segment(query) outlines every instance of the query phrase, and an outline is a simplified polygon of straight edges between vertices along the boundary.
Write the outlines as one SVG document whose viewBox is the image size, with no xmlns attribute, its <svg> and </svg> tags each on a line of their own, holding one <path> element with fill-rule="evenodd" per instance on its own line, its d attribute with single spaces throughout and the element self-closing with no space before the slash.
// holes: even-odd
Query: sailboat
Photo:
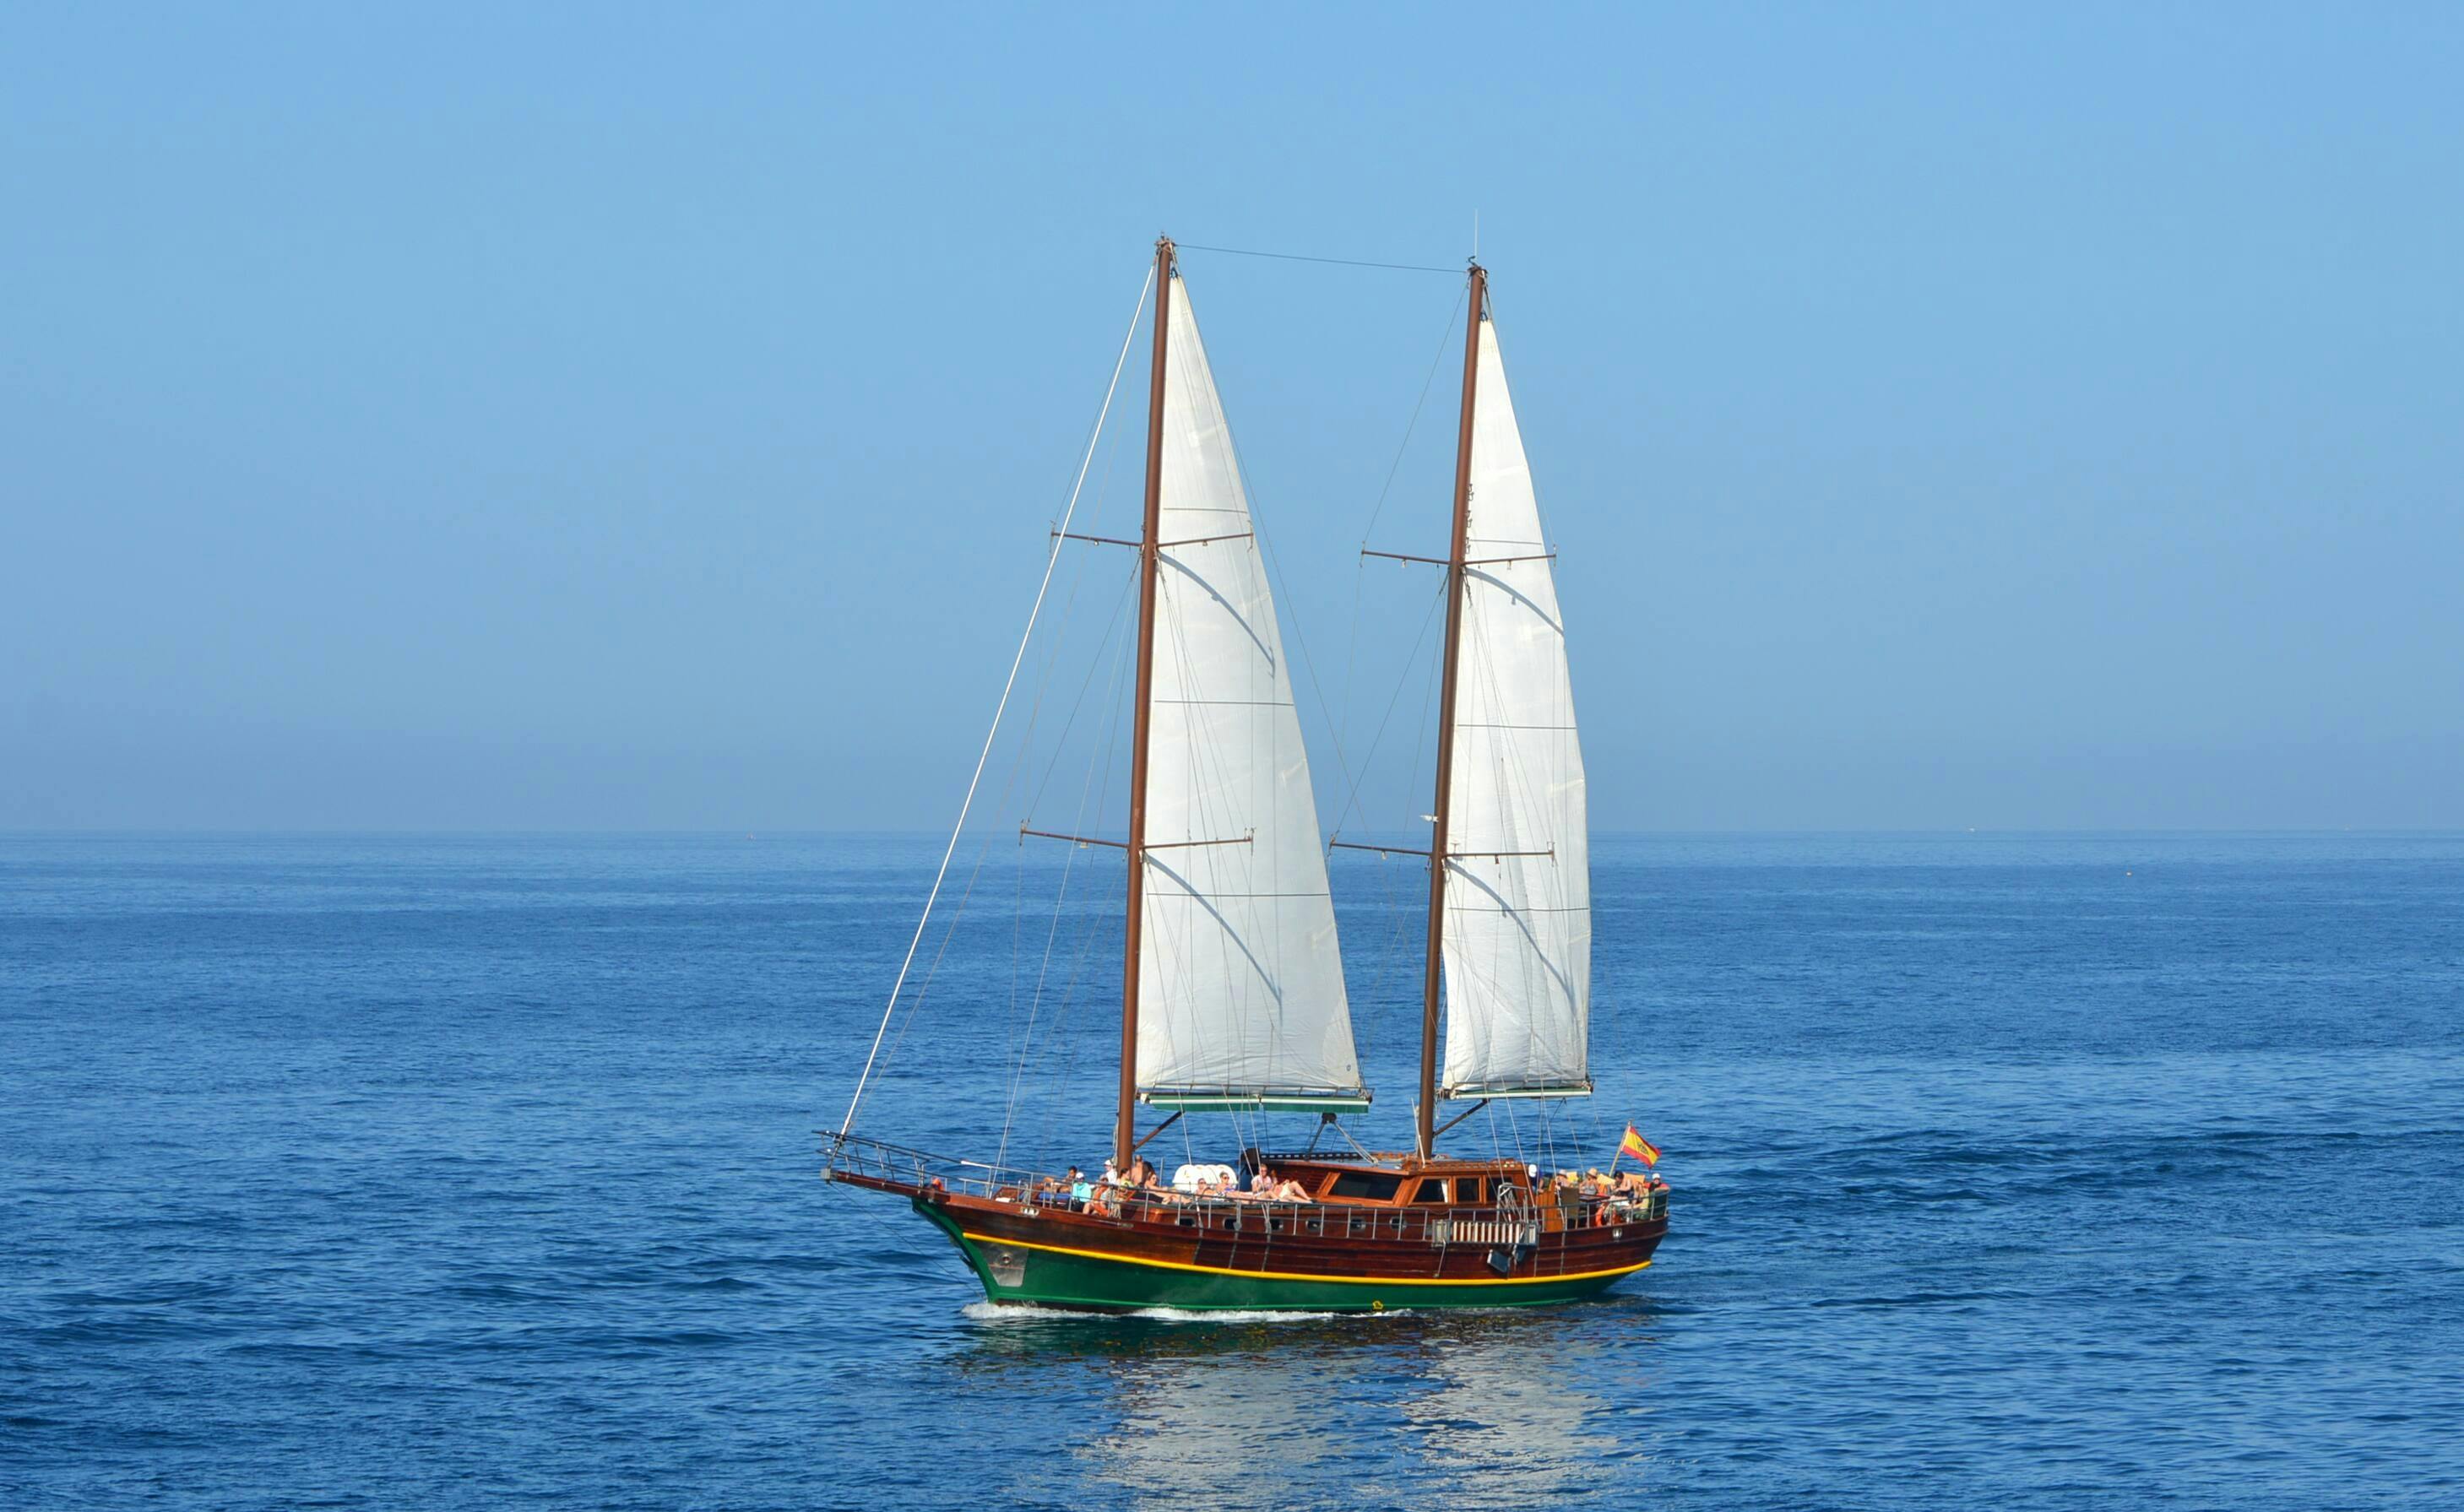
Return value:
<svg viewBox="0 0 2464 1512">
<path fill-rule="evenodd" d="M 1375 552 L 1444 571 L 1446 606 L 1433 811 L 1427 847 L 1356 846 L 1425 858 L 1428 894 L 1415 1141 L 1408 1151 L 1241 1150 L 1240 1166 L 1164 1188 L 1139 1152 L 1184 1115 L 1210 1110 L 1317 1112 L 1323 1128 L 1369 1107 L 1352 1028 L 1324 846 L 1272 598 L 1225 418 L 1170 238 L 1156 243 L 1143 523 L 1140 562 L 1128 832 L 1121 839 L 1022 831 L 1124 852 L 1126 924 L 1112 1163 L 1121 1179 L 1100 1183 L 922 1152 L 853 1134 L 854 1108 L 825 1148 L 830 1180 L 900 1196 L 949 1238 L 993 1303 L 1115 1312 L 1149 1308 L 1345 1310 L 1551 1304 L 1592 1296 L 1647 1266 L 1667 1227 L 1664 1184 L 1572 1185 L 1516 1158 L 1447 1156 L 1438 1147 L 1443 1133 L 1493 1101 L 1588 1095 L 1591 925 L 1585 783 L 1552 567 L 1487 305 L 1485 269 L 1470 266 L 1450 546 L 1443 558 Z M 1441 1103 L 1466 1105 L 1441 1126 Z"/>
</svg>

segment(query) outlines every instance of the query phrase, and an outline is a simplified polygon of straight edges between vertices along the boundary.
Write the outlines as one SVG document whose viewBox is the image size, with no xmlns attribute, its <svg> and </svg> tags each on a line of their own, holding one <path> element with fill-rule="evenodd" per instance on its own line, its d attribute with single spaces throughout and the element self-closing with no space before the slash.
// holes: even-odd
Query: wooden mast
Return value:
<svg viewBox="0 0 2464 1512">
<path fill-rule="evenodd" d="M 1424 1161 L 1433 1155 L 1438 1078 L 1438 1045 L 1446 863 L 1449 847 L 1449 812 L 1463 599 L 1464 591 L 1471 465 L 1480 337 L 1485 303 L 1485 271 L 1475 261 L 1470 268 L 1467 320 L 1451 541 L 1447 563 L 1447 597 L 1435 785 L 1434 822 L 1429 850 L 1429 896 L 1416 1153 Z"/>
<path fill-rule="evenodd" d="M 1143 523 L 1140 540 L 1140 590 L 1127 859 L 1127 887 L 1122 1028 L 1114 1162 L 1126 1177 L 1136 1145 L 1134 1126 L 1145 841 L 1154 643 L 1155 623 L 1164 410 L 1174 245 L 1167 236 L 1156 241 L 1155 293 Z"/>
</svg>

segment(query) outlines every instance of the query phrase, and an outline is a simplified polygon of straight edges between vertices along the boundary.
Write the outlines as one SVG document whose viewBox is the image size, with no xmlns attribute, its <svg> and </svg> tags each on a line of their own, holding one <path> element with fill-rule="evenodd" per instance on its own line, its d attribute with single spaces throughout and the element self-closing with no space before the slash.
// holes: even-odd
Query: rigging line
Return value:
<svg viewBox="0 0 2464 1512">
<path fill-rule="evenodd" d="M 1102 756 L 1089 761 L 1071 828 L 1073 833 L 1086 833 L 1088 806 L 1091 800 L 1100 812 L 1110 791 L 1114 756 L 1120 733 L 1121 683 L 1127 641 L 1113 642 L 1110 628 L 1105 643 L 1113 646 L 1105 705 L 1111 713 L 1104 723 Z M 1054 1042 L 1066 1043 L 1067 1026 L 1091 951 L 1101 931 L 1101 918 L 1089 911 L 1060 992 L 1049 1034 Z M 1053 904 L 1054 911 L 1035 999 L 1038 1015 L 1049 982 L 1049 969 L 1062 919 L 1067 909 L 1068 888 L 1075 875 L 1076 847 L 1072 847 Z M 1042 1130 L 1046 1150 L 1053 1144 L 1062 1095 L 1046 1100 Z M 1010 1121 L 1024 1085 L 1023 1062 L 1004 1116 L 1004 1149 Z M 1070 1076 L 1073 1060 L 1066 1056 L 1061 1061 L 1060 1094 L 1074 1095 L 1076 1087 Z M 1125 586 L 1136 583 L 1138 574 L 1134 567 L 1124 577 Z"/>
<path fill-rule="evenodd" d="M 1106 704 L 1109 714 L 1104 726 L 1103 750 L 1099 759 L 1090 760 L 1072 827 L 1073 832 L 1083 833 L 1090 797 L 1098 812 L 1106 806 L 1112 784 L 1121 734 L 1122 688 L 1129 638 L 1114 644 Z M 1057 1042 L 1065 1042 L 1069 1013 L 1076 1001 L 1094 945 L 1102 932 L 1102 918 L 1090 911 L 1069 972 L 1063 985 L 1051 1034 Z M 1055 933 L 1067 898 L 1067 887 L 1074 868 L 1065 871 L 1063 889 L 1055 901 Z M 1047 1107 L 1045 1131 L 1048 1148 L 1059 1113 L 1057 1097 Z M 1072 1059 L 1063 1058 L 1064 1092 L 1075 1092 L 1067 1078 Z M 1138 582 L 1139 571 L 1133 566 L 1125 576 L 1126 585 Z"/>
<path fill-rule="evenodd" d="M 1007 1019 L 1014 1043 L 1023 1049 L 1023 1039 L 1019 1028 L 1020 1021 L 1017 1010 L 1020 955 L 1023 934 L 1025 867 L 1023 856 L 1015 869 L 1016 882 L 1013 915 L 1012 945 L 1012 958 L 1009 975 L 1009 1001 Z M 1003 1163 L 1005 1150 L 996 1153 L 996 1166 Z"/>
<path fill-rule="evenodd" d="M 1034 1054 L 1034 1029 L 1044 1002 L 1054 946 L 1078 852 L 1085 847 L 1073 845 L 1066 848 L 1062 877 L 1025 1026 L 1019 1041 L 1019 1052 L 1004 1110 L 1003 1127 L 995 1164 L 1003 1164 L 1028 1063 Z M 1126 636 L 1114 644 L 1111 671 L 1108 683 L 1108 702 L 1117 710 Z M 1097 767 L 1090 763 L 1071 827 L 1072 833 L 1085 833 L 1087 809 Z M 1118 725 L 1117 712 L 1108 730 L 1106 766 Z M 1023 880 L 1024 863 L 1023 853 L 1020 864 Z"/>
<path fill-rule="evenodd" d="M 1340 834 L 1346 815 L 1357 814 L 1365 830 L 1369 827 L 1366 813 L 1356 804 L 1359 786 L 1366 777 L 1403 691 L 1408 685 L 1408 668 L 1397 684 L 1369 749 L 1364 755 L 1359 778 L 1355 779 L 1343 806 L 1338 811 L 1335 833 Z M 1436 618 L 1436 610 L 1445 600 L 1443 583 L 1432 597 L 1411 654 L 1411 661 L 1418 661 Z M 1416 745 L 1413 766 L 1416 779 L 1419 747 Z M 1426 712 L 1426 694 L 1424 690 L 1424 724 Z M 1429 676 L 1424 668 L 1424 689 Z"/>
<path fill-rule="evenodd" d="M 1016 1014 L 1018 954 L 1017 935 L 1023 930 L 1023 895 L 1027 863 L 1023 845 L 1016 866 L 1019 880 L 1020 922 L 1014 925 L 1011 1009 L 1016 1055 L 1008 1095 L 1005 1103 L 1001 1136 L 997 1146 L 995 1166 L 1005 1165 L 1007 1146 L 1017 1108 L 1021 1085 L 1033 1049 L 1035 1020 L 1041 1008 L 1045 971 L 1049 967 L 1052 936 L 1059 927 L 1060 911 L 1056 906 L 1047 935 L 1034 996 L 1023 1023 Z M 1065 893 L 1079 846 L 1065 851 L 1061 887 Z"/>
<path fill-rule="evenodd" d="M 1019 761 L 1023 764 L 1031 751 L 1034 734 L 1044 708 L 1059 671 L 1079 595 L 1089 577 L 1087 557 L 1081 553 L 1071 575 L 1058 623 L 1049 638 L 1049 645 L 1036 681 L 1027 725 L 1021 736 Z M 1105 445 L 1106 470 L 1097 477 L 1098 489 L 1091 505 L 1099 513 L 1108 497 L 1112 463 L 1119 449 L 1119 430 L 1111 431 Z"/>
<path fill-rule="evenodd" d="M 1138 581 L 1138 573 L 1134 563 L 1126 577 L 1101 641 L 1064 725 L 1054 738 L 1054 751 L 1023 811 L 1023 818 L 1030 819 L 1040 807 L 1084 704 L 1097 670 L 1105 665 L 1100 656 L 1106 646 L 1113 646 L 1116 660 L 1119 649 L 1114 638 L 1121 627 L 1125 613 Z M 1073 826 L 1073 833 L 1084 833 L 1083 827 Z"/>
<path fill-rule="evenodd" d="M 923 983 L 910 1000 L 905 1017 L 899 1020 L 898 1032 L 890 1044 L 892 1060 L 903 1045 L 904 1039 L 916 1019 L 949 949 L 954 944 L 967 906 L 979 883 L 999 830 L 987 828 L 965 885 L 934 957 L 928 965 Z M 1023 746 L 1013 760 L 995 809 L 1005 812 L 1027 756 Z"/>
<path fill-rule="evenodd" d="M 1054 539 L 1030 614 L 963 800 L 960 812 L 897 976 L 838 1134 L 843 1141 L 849 1131 L 874 1064 L 963 828 L 1059 558 L 1061 541 Z M 1064 515 L 1065 525 L 1073 514 L 1120 377 L 1155 278 L 1151 271 L 1144 281 L 1101 407 Z"/>
<path fill-rule="evenodd" d="M 1176 242 L 1176 250 L 1183 252 L 1199 252 L 1374 269 L 1432 273 L 1463 275 L 1463 270 L 1458 268 L 1357 260 Z"/>
<path fill-rule="evenodd" d="M 1256 535 L 1265 565 L 1282 591 L 1277 603 L 1290 623 L 1312 690 L 1319 704 L 1321 716 L 1332 741 L 1340 773 L 1350 788 L 1355 791 L 1357 786 L 1345 753 L 1341 730 L 1324 693 L 1305 632 L 1297 614 L 1290 604 L 1288 578 L 1283 571 L 1270 539 L 1262 533 Z M 1236 462 L 1240 459 L 1237 439 L 1234 444 Z M 1288 685 L 1290 681 L 1287 671 L 1283 679 Z"/>
<path fill-rule="evenodd" d="M 1465 296 L 1458 297 L 1449 311 L 1437 352 L 1429 368 L 1404 434 L 1361 539 L 1363 548 L 1372 535 L 1386 502 L 1433 383 L 1435 375 L 1442 363 L 1456 328 L 1457 312 L 1462 311 Z"/>
<path fill-rule="evenodd" d="M 949 949 L 954 944 L 965 911 L 990 855 L 997 831 L 987 828 L 964 887 L 942 938 L 925 973 L 923 983 L 910 1000 L 904 1018 L 899 1020 L 897 1033 L 890 1041 L 891 1058 L 894 1059 L 918 1016 Z M 1016 792 L 1029 754 L 1024 737 L 1011 762 L 995 810 L 1007 813 L 1010 797 Z M 1030 737 L 1043 711 L 1040 701 L 1031 707 L 1025 735 Z"/>
<path fill-rule="evenodd" d="M 1066 1042 L 1069 1019 L 1092 947 L 1101 931 L 1101 918 L 1090 910 L 1079 934 L 1074 955 L 1070 959 L 1069 968 L 1061 984 L 1049 1034 L 1055 1042 Z M 1045 1100 L 1041 1129 L 1045 1148 L 1049 1150 L 1055 1141 L 1060 1107 L 1075 1097 L 1077 1083 L 1070 1075 L 1078 1061 L 1066 1055 L 1060 1059 L 1059 1085 L 1053 1096 Z M 1067 887 L 1075 867 L 1066 867 L 1063 886 L 1054 902 L 1054 935 L 1067 909 Z M 1050 950 L 1047 946 L 1047 969 Z"/>
<path fill-rule="evenodd" d="M 1453 302 L 1441 332 L 1439 344 L 1392 464 L 1360 541 L 1363 548 L 1373 533 L 1399 471 L 1437 372 L 1445 356 L 1457 314 L 1468 293 L 1467 287 L 1463 296 Z M 1356 559 L 1354 602 L 1343 685 L 1344 724 L 1335 733 L 1339 748 L 1347 733 L 1360 629 L 1361 585 L 1365 573 L 1365 559 Z"/>
<path fill-rule="evenodd" d="M 1082 555 L 1071 576 L 1059 619 L 1049 639 L 1050 645 L 1036 682 L 1027 726 L 1021 735 L 1019 762 L 1026 761 L 1037 725 L 1058 674 L 1063 651 L 1067 643 L 1078 599 L 1089 576 L 1087 560 Z M 1099 512 L 1108 494 L 1111 452 L 1107 452 L 1108 470 L 1100 479 L 1094 505 Z M 1108 621 L 1106 636 L 1111 634 Z M 1113 440 L 1117 450 L 1117 431 Z"/>
<path fill-rule="evenodd" d="M 1078 996 L 1093 948 L 1102 932 L 1101 918 L 1090 910 L 1080 937 L 1077 953 L 1064 984 L 1052 1032 L 1055 1041 L 1065 1041 L 1069 1013 L 1078 1000 Z M 1093 1058 L 1071 1058 L 1064 1056 L 1063 1061 L 1063 1092 L 1075 1092 L 1068 1081 L 1068 1070 L 1076 1063 L 1093 1064 Z M 1045 1129 L 1048 1148 L 1059 1113 L 1060 1097 L 1056 1097 L 1048 1107 Z"/>
<path fill-rule="evenodd" d="M 1388 857 L 1380 852 L 1374 863 L 1385 906 L 1386 927 L 1379 931 L 1380 951 L 1377 967 L 1371 979 L 1377 985 L 1378 1001 L 1381 1009 L 1378 1025 L 1381 1035 L 1386 1024 L 1385 1000 L 1388 990 L 1400 979 L 1394 968 L 1399 942 L 1399 930 L 1396 927 L 1400 909 Z"/>
<path fill-rule="evenodd" d="M 890 1052 L 895 1060 L 900 1047 L 907 1043 L 907 1033 L 913 1027 L 917 1010 L 924 1004 L 924 995 L 932 992 L 932 984 L 941 971 L 941 960 L 958 936 L 958 927 L 966 908 L 966 901 L 976 894 L 976 878 L 983 874 L 983 863 L 993 847 L 993 830 L 985 830 L 983 844 L 976 855 L 976 870 L 967 873 L 966 887 L 958 898 L 958 909 L 951 918 L 951 922 L 924 975 L 924 987 L 916 991 L 916 996 L 907 1007 L 907 1017 L 899 1020 L 899 1032 L 890 1043 Z M 1018 1069 L 1013 1076 L 1008 1103 L 1002 1106 L 1002 1120 L 1001 1124 L 1001 1155 L 996 1156 L 996 1165 L 1007 1157 L 1010 1139 L 1010 1124 L 1018 1105 L 1018 1083 L 1025 1072 L 1025 1063 L 1035 1029 L 1035 1007 L 1029 1007 L 1025 1034 L 1014 1042 L 1018 1045 Z M 1008 810 L 1008 799 L 1015 789 L 1015 780 L 1018 777 L 1018 766 L 1013 766 L 1010 776 L 1010 785 L 1005 785 L 1001 794 L 1001 811 Z M 1025 857 L 1020 857 L 1020 887 L 1025 883 Z M 1043 1001 L 1043 977 L 1037 976 L 1037 1006 Z M 1062 887 L 1069 881 L 1069 866 L 1062 866 Z M 1048 964 L 1051 948 L 1048 937 L 1045 947 L 1045 958 Z M 1113 663 L 1119 664 L 1119 646 L 1113 652 Z M 1084 795 L 1078 804 L 1084 819 Z M 1020 763 L 1025 760 L 1025 751 L 1020 751 Z M 1119 675 L 1113 678 L 1113 687 L 1119 687 Z M 1068 860 L 1078 860 L 1073 848 Z M 1085 830 L 1080 822 L 1072 830 Z"/>
<path fill-rule="evenodd" d="M 1348 735 L 1360 638 L 1367 557 L 1355 557 L 1354 594 L 1349 625 L 1341 703 L 1341 720 L 1336 736 L 1339 745 Z"/>
<path fill-rule="evenodd" d="M 1388 499 L 1438 371 L 1448 349 L 1456 317 L 1468 296 L 1468 289 L 1451 305 L 1441 329 L 1439 343 L 1389 471 L 1360 539 L 1364 551 Z M 1353 681 L 1360 637 L 1362 592 L 1367 559 L 1365 556 L 1355 559 L 1354 598 L 1343 685 L 1343 720 L 1334 734 L 1339 754 L 1348 734 Z M 1364 768 L 1370 758 L 1364 756 Z"/>
<path fill-rule="evenodd" d="M 1018 761 L 1023 764 L 1031 751 L 1035 731 L 1061 664 L 1080 590 L 1088 579 L 1088 555 L 1079 553 L 1060 616 L 1036 682 L 1025 731 L 1022 734 Z M 1101 439 L 1106 468 L 1096 478 L 1097 491 L 1090 505 L 1099 515 L 1109 497 L 1110 484 L 1121 445 L 1121 431 L 1116 427 L 1106 433 L 1100 413 L 1093 435 Z M 1076 490 L 1083 492 L 1085 466 L 1083 459 Z M 1057 541 L 1062 530 L 1057 523 L 1052 530 Z"/>
</svg>

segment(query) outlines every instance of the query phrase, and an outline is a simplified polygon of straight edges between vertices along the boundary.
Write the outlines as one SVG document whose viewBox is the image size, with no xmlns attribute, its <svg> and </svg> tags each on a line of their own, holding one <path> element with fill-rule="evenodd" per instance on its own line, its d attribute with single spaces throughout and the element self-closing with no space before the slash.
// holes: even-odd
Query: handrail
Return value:
<svg viewBox="0 0 2464 1512">
<path fill-rule="evenodd" d="M 1093 1209 L 1154 1222 L 1190 1217 L 1214 1230 L 1228 1221 L 1232 1232 L 1292 1233 L 1305 1218 L 1317 1220 L 1311 1234 L 1323 1234 L 1329 1221 L 1339 1220 L 1341 1234 L 1431 1240 L 1432 1225 L 1446 1222 L 1448 1243 L 1455 1224 L 1475 1223 L 1536 1230 L 1544 1211 L 1563 1212 L 1569 1227 L 1593 1225 L 1602 1205 L 1624 1202 L 1635 1222 L 1665 1217 L 1666 1189 L 1653 1190 L 1643 1201 L 1617 1194 L 1581 1196 L 1560 1203 L 1549 1193 L 1525 1194 L 1520 1187 L 1507 1189 L 1526 1200 L 1464 1206 L 1432 1207 L 1282 1200 L 1245 1194 L 1202 1196 L 1176 1192 L 1099 1187 Z M 1076 1210 L 1063 1176 L 1040 1170 L 949 1157 L 869 1138 L 825 1132 L 825 1171 L 922 1188 L 937 1183 L 945 1190 L 1030 1207 L 1041 1197 Z"/>
</svg>

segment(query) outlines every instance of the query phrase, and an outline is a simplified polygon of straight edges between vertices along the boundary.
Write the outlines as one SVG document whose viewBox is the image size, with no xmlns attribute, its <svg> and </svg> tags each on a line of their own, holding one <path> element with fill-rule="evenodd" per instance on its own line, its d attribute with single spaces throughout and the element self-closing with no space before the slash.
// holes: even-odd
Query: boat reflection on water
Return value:
<svg viewBox="0 0 2464 1512">
<path fill-rule="evenodd" d="M 953 1364 L 977 1386 L 1065 1395 L 1088 1405 L 1081 1431 L 1052 1455 L 1014 1468 L 1012 1500 L 1067 1502 L 1097 1487 L 1142 1501 L 1185 1498 L 1234 1510 L 1442 1496 L 1446 1506 L 1517 1505 L 1615 1490 L 1628 1497 L 1645 1487 L 1652 1457 L 1647 1398 L 1658 1310 L 1642 1298 L 1585 1308 L 1346 1316 L 1053 1316 L 979 1306 L 970 1345 Z"/>
<path fill-rule="evenodd" d="M 1611 1400 L 1601 1392 L 1631 1377 L 1614 1367 L 1613 1352 L 1636 1346 L 1629 1336 L 1610 1345 L 1595 1317 L 1568 1316 L 1554 1331 L 1459 1345 L 1439 1344 L 1424 1353 L 1433 1389 L 1407 1398 L 1402 1404 L 1434 1483 L 1444 1487 L 1453 1505 L 1541 1505 L 1582 1490 L 1614 1487 L 1634 1493 L 1643 1483 L 1643 1453 L 1616 1431 Z M 1627 1401 L 1625 1412 L 1639 1413 L 1639 1401 Z"/>
</svg>

